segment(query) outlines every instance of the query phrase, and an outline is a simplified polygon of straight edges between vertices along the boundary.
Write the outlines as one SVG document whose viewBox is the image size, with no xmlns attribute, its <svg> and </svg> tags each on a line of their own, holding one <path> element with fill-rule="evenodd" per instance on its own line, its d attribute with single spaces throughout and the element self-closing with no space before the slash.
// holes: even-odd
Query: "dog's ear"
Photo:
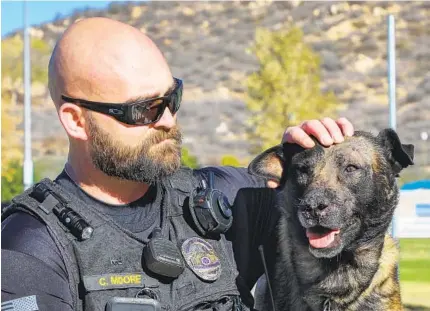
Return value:
<svg viewBox="0 0 430 311">
<path fill-rule="evenodd" d="M 261 177 L 277 181 L 279 183 L 282 177 L 285 161 L 282 145 L 277 145 L 265 151 L 256 157 L 248 166 L 248 171 L 252 174 Z"/>
<path fill-rule="evenodd" d="M 288 167 L 291 162 L 292 157 L 297 153 L 305 149 L 300 146 L 295 144 L 288 143 L 284 143 L 284 144 L 273 147 L 265 151 L 256 157 L 248 166 L 248 170 L 251 174 L 275 181 L 279 183 L 282 182 L 284 173 Z"/>
<path fill-rule="evenodd" d="M 382 145 L 386 150 L 388 155 L 388 159 L 393 169 L 394 174 L 397 176 L 403 168 L 405 168 L 410 165 L 413 165 L 414 151 L 414 145 L 410 144 L 402 144 L 397 134 L 394 130 L 390 129 L 384 129 L 379 133 L 377 137 L 380 141 Z"/>
</svg>

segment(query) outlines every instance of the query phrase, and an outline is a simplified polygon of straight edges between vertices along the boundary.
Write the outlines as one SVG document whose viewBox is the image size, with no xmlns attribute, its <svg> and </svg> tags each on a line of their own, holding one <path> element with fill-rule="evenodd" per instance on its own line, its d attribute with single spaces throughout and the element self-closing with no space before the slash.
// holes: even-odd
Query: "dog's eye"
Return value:
<svg viewBox="0 0 430 311">
<path fill-rule="evenodd" d="M 356 171 L 359 170 L 359 167 L 355 165 L 348 165 L 345 169 L 345 170 L 347 173 L 351 173 Z"/>
</svg>

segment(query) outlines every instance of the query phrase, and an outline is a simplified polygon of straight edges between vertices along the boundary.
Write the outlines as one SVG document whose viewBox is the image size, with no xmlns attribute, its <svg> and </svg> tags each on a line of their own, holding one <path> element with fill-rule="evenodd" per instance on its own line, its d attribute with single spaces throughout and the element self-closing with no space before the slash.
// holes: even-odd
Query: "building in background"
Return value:
<svg viewBox="0 0 430 311">
<path fill-rule="evenodd" d="M 413 182 L 401 186 L 399 204 L 396 212 L 395 225 L 395 236 L 399 238 L 430 238 L 430 180 L 421 180 Z"/>
</svg>

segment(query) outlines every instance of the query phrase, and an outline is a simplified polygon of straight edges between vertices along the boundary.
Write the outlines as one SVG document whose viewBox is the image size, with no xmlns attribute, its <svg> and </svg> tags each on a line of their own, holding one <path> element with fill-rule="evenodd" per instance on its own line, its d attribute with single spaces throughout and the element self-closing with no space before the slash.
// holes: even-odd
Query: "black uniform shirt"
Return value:
<svg viewBox="0 0 430 311">
<path fill-rule="evenodd" d="M 44 224 L 35 218 L 25 213 L 15 213 L 7 218 L 2 224 L 2 302 L 21 297 L 36 295 L 40 310 L 72 310 L 72 299 L 69 287 L 67 274 L 63 260 L 57 247 Z M 233 211 L 234 218 L 233 225 L 226 237 L 233 242 L 234 255 L 240 274 L 238 281 L 241 287 L 241 295 L 250 295 L 242 290 L 251 289 L 257 279 L 263 272 L 261 263 L 258 259 L 257 246 L 271 234 L 271 221 L 275 218 L 269 210 L 260 208 L 266 201 L 267 188 L 252 192 L 255 199 L 255 204 L 243 203 L 249 201 L 251 194 L 246 188 L 265 188 L 265 181 L 248 174 L 247 170 L 243 168 L 223 167 L 211 167 L 198 170 L 197 174 L 207 179 L 208 171 L 214 171 L 214 187 L 224 193 L 232 204 L 240 196 L 248 199 L 236 201 Z M 147 240 L 153 229 L 160 224 L 160 203 L 161 199 L 156 186 L 151 186 L 143 197 L 127 205 L 110 205 L 93 198 L 78 187 L 64 171 L 57 177 L 56 182 L 72 195 L 79 198 L 89 206 L 111 217 L 117 224 L 130 231 L 143 240 Z"/>
</svg>

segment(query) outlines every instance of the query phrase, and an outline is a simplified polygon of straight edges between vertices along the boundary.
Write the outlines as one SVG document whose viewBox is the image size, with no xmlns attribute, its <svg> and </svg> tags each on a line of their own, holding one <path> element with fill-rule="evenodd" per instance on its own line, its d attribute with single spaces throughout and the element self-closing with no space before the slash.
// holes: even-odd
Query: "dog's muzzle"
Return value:
<svg viewBox="0 0 430 311">
<path fill-rule="evenodd" d="M 298 206 L 298 214 L 303 227 L 307 228 L 318 225 L 331 227 L 329 226 L 338 225 L 339 219 L 339 212 L 340 201 L 333 190 L 325 188 L 315 188 L 306 192 L 303 197 Z"/>
</svg>

